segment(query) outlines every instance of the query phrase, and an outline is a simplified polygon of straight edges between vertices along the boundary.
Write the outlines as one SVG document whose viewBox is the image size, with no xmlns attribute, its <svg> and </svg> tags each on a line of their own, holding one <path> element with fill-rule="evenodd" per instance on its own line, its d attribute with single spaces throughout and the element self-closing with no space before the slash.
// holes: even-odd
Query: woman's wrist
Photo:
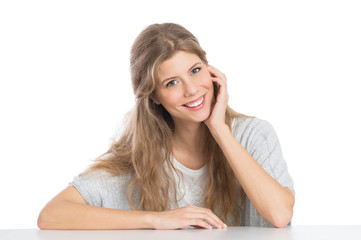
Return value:
<svg viewBox="0 0 361 240">
<path fill-rule="evenodd" d="M 143 219 L 144 221 L 144 225 L 147 227 L 145 228 L 157 229 L 158 217 L 158 212 L 147 211 L 145 212 L 144 213 Z"/>
<path fill-rule="evenodd" d="M 219 142 L 222 138 L 223 135 L 228 133 L 230 130 L 228 126 L 224 123 L 225 124 L 214 125 L 216 126 L 210 126 L 208 127 L 211 133 L 217 142 L 219 143 Z"/>
<path fill-rule="evenodd" d="M 116 228 L 121 229 L 155 229 L 156 227 L 155 223 L 156 221 L 156 212 L 149 211 L 133 210 L 119 210 L 120 212 L 118 222 L 119 220 L 119 226 Z"/>
</svg>

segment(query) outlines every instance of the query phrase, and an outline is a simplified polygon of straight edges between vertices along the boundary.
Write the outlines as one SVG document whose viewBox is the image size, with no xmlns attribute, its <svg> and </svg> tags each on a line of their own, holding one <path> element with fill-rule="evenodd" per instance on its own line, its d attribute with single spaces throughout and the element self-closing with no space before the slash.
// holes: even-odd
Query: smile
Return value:
<svg viewBox="0 0 361 240">
<path fill-rule="evenodd" d="M 182 106 L 184 106 L 188 108 L 193 110 L 197 110 L 203 107 L 204 105 L 205 96 L 204 95 L 195 100 L 187 103 Z"/>
</svg>

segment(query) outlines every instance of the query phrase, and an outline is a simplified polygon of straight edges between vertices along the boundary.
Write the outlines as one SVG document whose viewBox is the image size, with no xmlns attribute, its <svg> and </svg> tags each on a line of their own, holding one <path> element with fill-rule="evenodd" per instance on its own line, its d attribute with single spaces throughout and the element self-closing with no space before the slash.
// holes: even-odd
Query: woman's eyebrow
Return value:
<svg viewBox="0 0 361 240">
<path fill-rule="evenodd" d="M 197 65 L 201 63 L 202 62 L 197 62 L 191 66 L 188 71 L 189 72 Z M 171 77 L 164 79 L 161 84 L 162 86 L 163 84 L 163 83 L 171 79 L 176 78 L 176 76 L 172 77 Z"/>
</svg>

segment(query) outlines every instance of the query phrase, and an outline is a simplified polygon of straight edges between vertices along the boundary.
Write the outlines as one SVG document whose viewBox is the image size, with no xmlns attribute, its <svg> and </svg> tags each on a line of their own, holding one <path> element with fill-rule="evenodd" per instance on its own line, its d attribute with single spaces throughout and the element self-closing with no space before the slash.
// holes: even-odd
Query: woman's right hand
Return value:
<svg viewBox="0 0 361 240">
<path fill-rule="evenodd" d="M 222 229 L 228 227 L 209 209 L 203 208 L 191 205 L 188 206 L 167 211 L 159 212 L 155 212 L 153 221 L 155 229 L 175 229 L 184 228 L 189 226 L 202 227 L 200 228 L 212 229 L 212 225 L 219 229 Z"/>
</svg>

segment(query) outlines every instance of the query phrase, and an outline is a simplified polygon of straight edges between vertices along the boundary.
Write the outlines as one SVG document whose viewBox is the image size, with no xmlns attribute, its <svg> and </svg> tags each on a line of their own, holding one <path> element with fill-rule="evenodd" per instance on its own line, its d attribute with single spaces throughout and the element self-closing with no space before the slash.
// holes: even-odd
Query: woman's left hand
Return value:
<svg viewBox="0 0 361 240">
<path fill-rule="evenodd" d="M 216 98 L 213 103 L 211 113 L 209 117 L 205 122 L 205 123 L 210 130 L 211 132 L 218 129 L 219 128 L 225 126 L 225 115 L 228 103 L 229 95 L 228 96 L 227 85 L 227 80 L 225 75 L 217 69 L 215 67 L 208 65 L 208 71 L 210 72 L 211 76 L 211 80 L 217 84 L 219 88 L 218 94 L 217 94 Z"/>
</svg>

